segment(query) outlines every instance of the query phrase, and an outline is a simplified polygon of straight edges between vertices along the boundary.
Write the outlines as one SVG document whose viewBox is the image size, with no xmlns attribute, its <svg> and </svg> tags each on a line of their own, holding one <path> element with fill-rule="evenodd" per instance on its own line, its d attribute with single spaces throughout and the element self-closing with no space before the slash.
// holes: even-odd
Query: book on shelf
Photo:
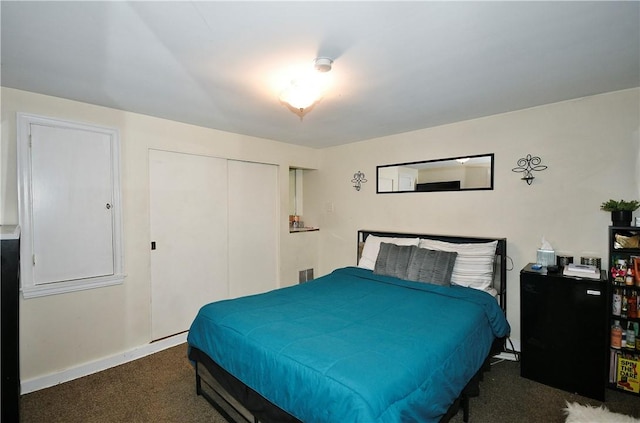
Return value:
<svg viewBox="0 0 640 423">
<path fill-rule="evenodd" d="M 618 356 L 617 365 L 616 387 L 628 391 L 636 393 L 640 393 L 640 379 L 638 373 L 640 369 L 638 357 L 629 355 L 625 356 Z"/>
<path fill-rule="evenodd" d="M 610 354 L 609 373 L 608 371 L 609 377 L 609 383 L 612 384 L 616 384 L 617 378 L 617 365 L 619 352 L 615 350 L 610 350 Z"/>
</svg>

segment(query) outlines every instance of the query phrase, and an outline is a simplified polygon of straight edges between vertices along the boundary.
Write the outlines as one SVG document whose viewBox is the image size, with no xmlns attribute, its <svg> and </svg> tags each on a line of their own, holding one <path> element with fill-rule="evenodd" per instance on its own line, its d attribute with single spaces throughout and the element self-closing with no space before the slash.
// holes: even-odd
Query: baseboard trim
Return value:
<svg viewBox="0 0 640 423">
<path fill-rule="evenodd" d="M 35 378 L 21 381 L 21 394 L 25 394 L 50 387 L 111 368 L 149 355 L 181 344 L 186 342 L 188 332 L 184 332 L 167 338 L 138 347 L 128 351 L 58 372 Z M 494 357 L 509 360 L 516 360 L 512 350 L 508 350 Z M 520 352 L 520 340 L 512 339 L 514 350 Z"/>
<path fill-rule="evenodd" d="M 514 352 L 508 351 L 506 351 L 494 356 L 493 357 L 493 358 L 501 360 L 516 361 L 518 361 L 517 357 Z"/>
<path fill-rule="evenodd" d="M 149 355 L 181 344 L 186 342 L 188 332 L 184 332 L 167 338 L 138 347 L 132 349 L 115 355 L 91 362 L 58 372 L 35 378 L 21 381 L 21 394 L 25 394 L 53 386 L 108 369 Z"/>
</svg>

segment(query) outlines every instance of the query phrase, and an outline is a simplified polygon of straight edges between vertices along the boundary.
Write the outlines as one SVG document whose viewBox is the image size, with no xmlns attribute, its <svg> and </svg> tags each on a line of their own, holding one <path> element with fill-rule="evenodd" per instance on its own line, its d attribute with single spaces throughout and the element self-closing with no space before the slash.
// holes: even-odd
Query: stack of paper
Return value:
<svg viewBox="0 0 640 423">
<path fill-rule="evenodd" d="M 566 276 L 581 277 L 593 279 L 600 279 L 600 270 L 592 265 L 584 265 L 571 263 L 564 267 L 563 274 Z"/>
</svg>

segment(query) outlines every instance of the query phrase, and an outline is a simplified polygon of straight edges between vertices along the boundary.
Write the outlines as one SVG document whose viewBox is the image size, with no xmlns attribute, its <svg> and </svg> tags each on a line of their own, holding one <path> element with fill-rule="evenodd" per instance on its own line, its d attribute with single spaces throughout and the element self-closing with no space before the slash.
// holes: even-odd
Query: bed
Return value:
<svg viewBox="0 0 640 423">
<path fill-rule="evenodd" d="M 505 317 L 506 239 L 412 234 L 362 230 L 358 232 L 358 266 L 341 268 L 310 282 L 261 294 L 211 303 L 201 308 L 188 334 L 189 356 L 195 367 L 197 393 L 203 396 L 230 421 L 279 422 L 446 422 L 462 408 L 468 421 L 468 397 L 478 394 L 478 385 L 490 356 L 500 351 L 510 330 Z"/>
</svg>

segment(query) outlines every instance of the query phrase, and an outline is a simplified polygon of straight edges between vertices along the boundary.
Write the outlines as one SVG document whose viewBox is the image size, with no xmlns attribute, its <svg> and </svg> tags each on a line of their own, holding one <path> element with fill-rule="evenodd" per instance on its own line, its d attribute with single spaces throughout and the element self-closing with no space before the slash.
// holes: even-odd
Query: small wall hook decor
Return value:
<svg viewBox="0 0 640 423">
<path fill-rule="evenodd" d="M 524 158 L 520 158 L 517 162 L 518 167 L 512 169 L 512 172 L 523 173 L 523 177 L 521 179 L 526 181 L 530 186 L 534 178 L 532 171 L 542 171 L 548 168 L 546 166 L 541 164 L 541 158 L 536 156 L 532 156 L 529 154 Z"/>
<path fill-rule="evenodd" d="M 360 191 L 362 182 L 363 183 L 367 183 L 367 179 L 365 179 L 365 174 L 360 171 L 358 171 L 358 172 L 354 174 L 354 178 L 350 181 L 355 185 L 353 185 L 356 190 Z"/>
</svg>

